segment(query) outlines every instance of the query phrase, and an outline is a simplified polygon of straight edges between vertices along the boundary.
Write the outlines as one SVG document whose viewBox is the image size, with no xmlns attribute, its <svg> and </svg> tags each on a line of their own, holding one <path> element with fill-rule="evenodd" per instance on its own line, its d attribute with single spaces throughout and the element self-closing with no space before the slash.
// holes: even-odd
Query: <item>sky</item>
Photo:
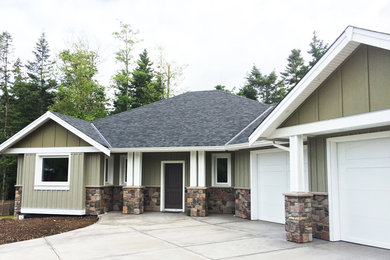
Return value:
<svg viewBox="0 0 390 260">
<path fill-rule="evenodd" d="M 390 33 L 390 0 L 356 0 L 352 1 L 334 0 L 319 1 L 307 0 L 282 1 L 218 0 L 175 0 L 169 1 L 157 0 L 153 1 L 143 0 L 41 0 L 22 1 L 13 0 L 0 0 L 0 31 L 9 31 L 14 38 L 14 58 L 19 57 L 23 61 L 32 60 L 32 51 L 39 36 L 45 32 L 53 55 L 71 46 L 71 42 L 80 38 L 87 42 L 91 49 L 98 51 L 100 57 L 98 81 L 108 87 L 119 66 L 115 62 L 114 53 L 118 47 L 118 43 L 112 36 L 112 32 L 119 30 L 120 21 L 129 24 L 138 31 L 142 42 L 138 43 L 133 53 L 135 57 L 145 48 L 149 51 L 152 57 L 157 57 L 158 46 L 163 47 L 167 60 L 186 67 L 177 92 L 213 89 L 215 85 L 221 84 L 230 89 L 234 87 L 239 88 L 245 84 L 245 77 L 254 64 L 264 73 L 269 73 L 273 70 L 280 72 L 285 68 L 290 51 L 294 48 L 301 49 L 307 61 L 310 60 L 307 53 L 313 31 L 317 31 L 318 37 L 331 44 L 342 32 L 349 25 Z"/>
</svg>

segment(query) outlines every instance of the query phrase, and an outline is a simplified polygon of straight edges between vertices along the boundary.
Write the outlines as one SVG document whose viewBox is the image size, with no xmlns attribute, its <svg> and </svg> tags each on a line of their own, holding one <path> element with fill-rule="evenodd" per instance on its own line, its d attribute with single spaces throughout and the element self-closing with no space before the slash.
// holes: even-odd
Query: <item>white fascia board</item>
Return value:
<svg viewBox="0 0 390 260">
<path fill-rule="evenodd" d="M 17 154 L 36 153 L 70 153 L 74 152 L 74 153 L 78 152 L 85 153 L 94 153 L 99 152 L 101 151 L 94 147 L 86 146 L 88 147 L 52 147 L 32 148 L 11 148 L 7 149 L 2 153 L 5 154 Z"/>
<path fill-rule="evenodd" d="M 90 144 L 98 150 L 104 153 L 109 156 L 110 154 L 110 150 L 97 142 L 80 131 L 66 122 L 55 115 L 49 111 L 48 111 L 37 119 L 24 128 L 6 141 L 0 145 L 0 152 L 2 153 L 8 148 L 20 140 L 27 135 L 32 132 L 51 119 L 65 128 Z"/>
<path fill-rule="evenodd" d="M 367 128 L 370 128 L 390 125 L 390 109 L 386 109 L 388 110 L 383 110 L 339 118 L 304 124 L 295 126 L 280 128 L 275 130 L 269 138 L 286 138 L 290 136 L 299 135 L 316 135 L 355 130 Z"/>
<path fill-rule="evenodd" d="M 129 148 L 112 148 L 110 153 L 115 153 L 138 152 L 176 152 L 207 151 L 231 151 L 259 147 L 272 146 L 272 141 L 258 141 L 249 147 L 249 143 L 236 144 L 232 145 L 222 146 L 197 146 L 175 147 L 151 147 Z"/>
<path fill-rule="evenodd" d="M 250 146 L 260 137 L 269 137 L 276 128 L 297 108 L 316 89 L 360 44 L 364 44 L 390 50 L 390 35 L 354 27 L 348 27 L 344 32 L 334 43 L 324 55 L 296 86 L 291 91 L 272 112 L 249 137 Z"/>
</svg>

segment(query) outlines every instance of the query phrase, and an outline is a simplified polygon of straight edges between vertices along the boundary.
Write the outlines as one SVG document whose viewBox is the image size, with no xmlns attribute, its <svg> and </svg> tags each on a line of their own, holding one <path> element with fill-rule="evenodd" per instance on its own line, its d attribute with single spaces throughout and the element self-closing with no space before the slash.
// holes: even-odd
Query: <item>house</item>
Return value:
<svg viewBox="0 0 390 260">
<path fill-rule="evenodd" d="M 145 211 L 182 211 L 191 216 L 206 216 L 210 213 L 234 214 L 238 217 L 286 224 L 286 238 L 295 242 L 310 242 L 312 237 L 334 241 L 342 240 L 390 249 L 390 205 L 388 201 L 390 194 L 390 35 L 349 26 L 330 47 L 325 54 L 278 105 L 267 105 L 220 91 L 191 92 L 92 122 L 87 122 L 49 111 L 1 145 L 0 153 L 18 155 L 18 163 L 15 205 L 15 214 L 65 214 L 69 215 L 98 214 L 113 210 L 120 210 L 125 214 L 141 214 Z"/>
</svg>

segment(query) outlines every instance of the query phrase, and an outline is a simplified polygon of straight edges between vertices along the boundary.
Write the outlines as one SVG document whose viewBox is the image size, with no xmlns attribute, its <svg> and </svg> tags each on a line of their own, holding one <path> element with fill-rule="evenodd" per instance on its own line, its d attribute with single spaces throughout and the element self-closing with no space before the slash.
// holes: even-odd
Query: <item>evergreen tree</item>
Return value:
<svg viewBox="0 0 390 260">
<path fill-rule="evenodd" d="M 0 102 L 0 115 L 1 125 L 0 142 L 4 141 L 11 136 L 10 118 L 11 100 L 10 90 L 12 85 L 11 81 L 12 72 L 11 74 L 12 58 L 11 59 L 12 51 L 12 36 L 7 32 L 3 32 L 0 36 L 0 89 L 1 93 Z M 2 155 L 0 160 L 1 178 L 1 199 L 2 209 L 4 209 L 4 202 L 8 193 L 9 182 L 10 178 L 8 173 L 12 165 L 15 165 L 15 159 Z"/>
<path fill-rule="evenodd" d="M 132 87 L 134 90 L 134 97 L 131 104 L 131 107 L 134 108 L 149 104 L 157 101 L 163 99 L 164 95 L 164 89 L 160 83 L 158 77 L 156 82 L 154 76 L 154 72 L 152 68 L 153 64 L 148 56 L 147 50 L 146 49 L 140 54 L 136 69 L 132 72 L 132 76 L 133 80 Z"/>
<path fill-rule="evenodd" d="M 314 65 L 323 55 L 326 51 L 328 47 L 328 44 L 324 44 L 323 41 L 318 38 L 317 35 L 316 31 L 314 31 L 313 34 L 312 40 L 310 44 L 310 50 L 307 52 L 312 56 L 312 60 L 309 63 L 309 69 L 314 66 Z"/>
<path fill-rule="evenodd" d="M 281 73 L 284 85 L 286 89 L 286 91 L 288 91 L 297 84 L 300 80 L 305 74 L 307 72 L 308 68 L 309 67 L 305 66 L 303 57 L 301 55 L 301 50 L 297 49 L 293 49 L 287 60 L 288 60 L 288 63 L 285 69 L 285 71 Z"/>
<path fill-rule="evenodd" d="M 74 117 L 91 121 L 97 119 L 103 118 L 108 115 L 105 108 L 105 104 L 107 100 L 105 96 L 105 88 L 97 83 L 94 77 L 98 71 L 97 68 L 97 53 L 87 49 L 85 45 L 81 44 L 76 44 L 72 50 L 65 50 L 60 53 L 61 64 L 60 69 L 63 75 L 62 76 L 61 82 L 58 88 L 58 92 L 54 100 L 54 104 L 50 108 L 55 111 Z"/>
<path fill-rule="evenodd" d="M 37 108 L 29 112 L 35 119 L 47 111 L 48 107 L 53 104 L 54 95 L 54 91 L 56 87 L 56 82 L 53 77 L 53 63 L 50 59 L 50 51 L 49 46 L 44 33 L 43 32 L 40 38 L 39 38 L 34 51 L 33 52 L 35 58 L 33 61 L 29 61 L 26 66 L 27 70 L 27 74 L 29 78 L 29 83 L 33 85 L 31 88 L 38 92 L 38 99 L 33 101 Z"/>
<path fill-rule="evenodd" d="M 115 90 L 114 109 L 114 113 L 122 112 L 131 109 L 131 105 L 133 102 L 132 98 L 135 92 L 132 89 L 132 73 L 130 68 L 132 60 L 132 54 L 134 46 L 138 41 L 136 37 L 138 32 L 133 30 L 129 24 L 125 24 L 121 22 L 120 25 L 120 31 L 113 33 L 114 38 L 120 42 L 121 46 L 115 57 L 116 61 L 120 64 L 121 68 L 113 78 L 114 86 Z"/>
<path fill-rule="evenodd" d="M 233 93 L 235 88 L 231 89 L 233 90 L 226 89 L 228 88 L 224 85 L 216 85 L 214 88 L 217 90 L 224 91 L 229 93 Z"/>
<path fill-rule="evenodd" d="M 256 100 L 258 99 L 258 95 L 257 91 L 253 86 L 249 85 L 246 85 L 239 89 L 237 95 L 245 97 L 251 99 Z"/>
</svg>

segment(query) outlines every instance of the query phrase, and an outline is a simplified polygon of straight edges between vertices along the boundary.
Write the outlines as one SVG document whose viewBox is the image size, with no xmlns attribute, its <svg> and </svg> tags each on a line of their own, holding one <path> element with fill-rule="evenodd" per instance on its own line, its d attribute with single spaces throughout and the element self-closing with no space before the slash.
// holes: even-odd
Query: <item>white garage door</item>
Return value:
<svg viewBox="0 0 390 260">
<path fill-rule="evenodd" d="M 289 191 L 289 152 L 283 151 L 279 149 L 274 150 L 258 152 L 255 157 L 257 174 L 257 192 L 255 192 L 257 199 L 256 205 L 253 205 L 258 215 L 253 219 L 256 219 L 285 224 L 285 212 L 284 197 L 282 194 Z M 305 170 L 307 174 L 307 153 L 305 149 Z"/>
<path fill-rule="evenodd" d="M 381 138 L 369 140 L 345 142 L 337 144 L 338 167 L 340 235 L 341 240 L 359 243 L 369 245 L 390 248 L 390 145 L 390 138 Z"/>
</svg>

